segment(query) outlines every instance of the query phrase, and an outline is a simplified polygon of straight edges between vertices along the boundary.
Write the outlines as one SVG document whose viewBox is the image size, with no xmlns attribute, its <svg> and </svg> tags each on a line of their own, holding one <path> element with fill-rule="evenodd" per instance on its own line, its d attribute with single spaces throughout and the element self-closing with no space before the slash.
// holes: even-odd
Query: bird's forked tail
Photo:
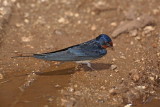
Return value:
<svg viewBox="0 0 160 107">
<path fill-rule="evenodd" d="M 33 57 L 33 55 L 25 55 L 27 56 L 23 55 L 18 55 L 20 56 L 14 56 L 10 58 L 14 58 L 25 57 Z"/>
</svg>

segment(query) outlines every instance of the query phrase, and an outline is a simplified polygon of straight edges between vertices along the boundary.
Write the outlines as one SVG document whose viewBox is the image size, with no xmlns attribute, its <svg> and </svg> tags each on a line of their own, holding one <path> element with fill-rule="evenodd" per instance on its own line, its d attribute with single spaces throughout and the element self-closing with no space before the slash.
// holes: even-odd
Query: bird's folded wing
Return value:
<svg viewBox="0 0 160 107">
<path fill-rule="evenodd" d="M 37 54 L 34 55 L 34 57 L 41 59 L 55 61 L 77 61 L 88 60 L 95 59 L 97 56 L 97 54 L 93 52 L 89 52 L 88 50 L 81 49 L 77 47 L 73 48 L 69 48 L 68 50 L 62 51 L 57 52 L 53 53 Z"/>
<path fill-rule="evenodd" d="M 100 48 L 96 46 L 98 45 L 93 41 L 92 41 L 88 43 L 87 42 L 82 44 L 77 45 L 70 47 L 60 50 L 52 52 L 41 54 L 34 54 L 34 57 L 41 59 L 55 61 L 77 61 L 88 60 L 95 59 L 101 57 L 105 54 L 106 54 L 106 50 L 98 49 Z"/>
</svg>

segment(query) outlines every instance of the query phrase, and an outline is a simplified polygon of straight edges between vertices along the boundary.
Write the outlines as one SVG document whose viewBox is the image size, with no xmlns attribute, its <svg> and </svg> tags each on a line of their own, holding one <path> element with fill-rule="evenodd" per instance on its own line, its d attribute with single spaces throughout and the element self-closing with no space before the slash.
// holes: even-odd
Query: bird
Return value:
<svg viewBox="0 0 160 107">
<path fill-rule="evenodd" d="M 50 61 L 68 62 L 75 62 L 79 64 L 85 64 L 90 68 L 93 70 L 94 70 L 91 65 L 90 61 L 93 60 L 100 58 L 106 55 L 107 53 L 107 49 L 105 48 L 113 48 L 113 44 L 112 40 L 108 35 L 104 34 L 100 34 L 99 36 L 93 39 L 86 42 L 71 46 L 66 48 L 51 52 L 44 53 L 38 54 L 34 54 L 30 56 L 17 56 L 20 57 L 33 57 L 39 59 Z"/>
</svg>

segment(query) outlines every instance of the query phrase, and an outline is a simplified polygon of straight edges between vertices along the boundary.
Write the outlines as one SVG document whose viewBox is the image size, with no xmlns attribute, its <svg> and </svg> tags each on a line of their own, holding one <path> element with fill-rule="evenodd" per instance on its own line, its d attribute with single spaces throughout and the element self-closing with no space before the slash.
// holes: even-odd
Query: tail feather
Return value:
<svg viewBox="0 0 160 107">
<path fill-rule="evenodd" d="M 32 58 L 33 57 L 40 59 L 43 59 L 47 56 L 44 54 L 33 54 Z"/>
<path fill-rule="evenodd" d="M 33 57 L 33 54 L 35 53 L 27 53 L 15 52 L 11 52 L 9 53 L 13 53 L 18 54 L 16 56 L 12 56 L 11 58 L 15 58 L 26 57 Z"/>
<path fill-rule="evenodd" d="M 10 58 L 14 58 L 25 57 L 33 57 L 33 55 L 30 55 L 26 56 L 14 56 Z"/>
<path fill-rule="evenodd" d="M 26 57 L 33 57 L 41 59 L 42 59 L 47 55 L 41 54 L 34 54 L 30 55 L 22 55 L 10 57 L 13 58 Z"/>
</svg>

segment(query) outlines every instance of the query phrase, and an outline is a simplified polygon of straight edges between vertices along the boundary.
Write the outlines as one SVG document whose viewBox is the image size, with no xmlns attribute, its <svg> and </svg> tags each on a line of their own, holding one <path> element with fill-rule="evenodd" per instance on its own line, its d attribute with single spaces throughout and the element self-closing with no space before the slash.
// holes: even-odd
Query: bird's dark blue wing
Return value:
<svg viewBox="0 0 160 107">
<path fill-rule="evenodd" d="M 48 53 L 40 54 L 34 54 L 33 57 L 41 59 L 49 60 L 54 61 L 77 61 L 90 60 L 99 58 L 105 55 L 107 52 L 106 50 L 101 48 L 98 43 L 94 40 L 93 40 L 80 44 L 76 45 L 60 50 Z"/>
</svg>

